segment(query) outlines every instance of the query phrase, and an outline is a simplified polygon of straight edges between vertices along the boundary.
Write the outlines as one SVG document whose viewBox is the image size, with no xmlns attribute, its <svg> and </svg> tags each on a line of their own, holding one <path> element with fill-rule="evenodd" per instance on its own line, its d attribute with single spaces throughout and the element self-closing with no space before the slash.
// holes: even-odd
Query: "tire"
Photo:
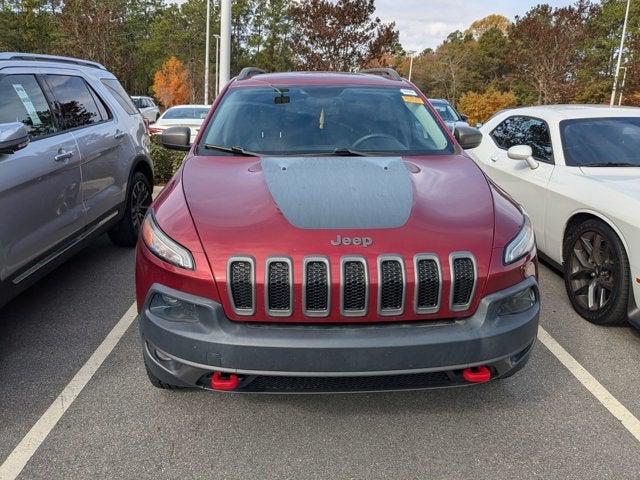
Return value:
<svg viewBox="0 0 640 480">
<path fill-rule="evenodd" d="M 599 325 L 615 325 L 625 323 L 627 319 L 629 298 L 631 285 L 628 257 L 622 242 L 614 231 L 606 223 L 593 219 L 584 222 L 569 232 L 565 241 L 563 254 L 564 264 L 564 278 L 566 290 L 573 307 L 577 313 L 590 322 Z"/>
<path fill-rule="evenodd" d="M 131 247 L 135 246 L 146 211 L 151 203 L 152 197 L 152 187 L 150 182 L 146 176 L 138 171 L 133 173 L 126 202 L 126 207 L 124 215 L 120 222 L 112 229 L 108 232 L 110 238 L 116 245 L 126 247 Z"/>
<path fill-rule="evenodd" d="M 166 383 L 162 381 L 153 374 L 145 364 L 146 372 L 150 382 L 153 386 L 159 389 L 172 390 L 180 390 L 184 388 L 182 387 Z"/>
</svg>

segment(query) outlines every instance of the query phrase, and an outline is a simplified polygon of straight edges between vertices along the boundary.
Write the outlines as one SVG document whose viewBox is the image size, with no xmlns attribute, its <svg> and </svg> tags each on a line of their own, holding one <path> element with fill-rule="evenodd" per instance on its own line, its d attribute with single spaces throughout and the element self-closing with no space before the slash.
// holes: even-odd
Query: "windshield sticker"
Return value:
<svg viewBox="0 0 640 480">
<path fill-rule="evenodd" d="M 37 113 L 36 109 L 23 86 L 20 84 L 13 84 L 13 87 L 24 106 L 32 122 L 33 126 L 39 126 L 43 124 Z"/>
<path fill-rule="evenodd" d="M 404 102 L 412 104 L 417 104 L 424 105 L 424 101 L 419 97 L 407 96 L 402 96 L 402 98 L 404 101 Z"/>
<path fill-rule="evenodd" d="M 418 96 L 418 95 L 414 90 L 408 89 L 402 89 L 400 90 L 402 94 L 403 95 Z"/>
</svg>

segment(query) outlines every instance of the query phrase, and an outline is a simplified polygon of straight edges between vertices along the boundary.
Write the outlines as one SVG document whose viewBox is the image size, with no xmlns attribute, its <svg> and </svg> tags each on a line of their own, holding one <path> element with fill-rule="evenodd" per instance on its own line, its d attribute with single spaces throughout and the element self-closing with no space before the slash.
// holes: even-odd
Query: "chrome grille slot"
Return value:
<svg viewBox="0 0 640 480">
<path fill-rule="evenodd" d="M 415 296 L 414 305 L 416 313 L 421 314 L 434 313 L 438 311 L 440 307 L 441 291 L 442 281 L 440 265 L 437 256 L 430 254 L 424 254 L 420 255 L 416 255 L 414 259 L 415 283 Z"/>
<path fill-rule="evenodd" d="M 227 274 L 228 288 L 230 299 L 234 312 L 239 315 L 249 316 L 255 314 L 255 263 L 252 257 L 234 257 L 229 259 L 228 263 Z"/>
<path fill-rule="evenodd" d="M 378 258 L 378 313 L 383 316 L 400 315 L 404 312 L 405 287 L 406 281 L 403 261 L 399 256 L 383 256 Z"/>
<path fill-rule="evenodd" d="M 324 317 L 328 316 L 330 309 L 330 271 L 328 259 L 321 257 L 307 257 L 304 261 L 303 300 L 303 311 L 306 316 L 315 317 Z"/>
<path fill-rule="evenodd" d="M 283 257 L 281 258 L 270 258 L 266 260 L 265 277 L 265 304 L 268 315 L 273 316 L 290 316 L 292 313 L 293 297 L 292 280 L 292 264 L 290 259 Z"/>
<path fill-rule="evenodd" d="M 475 290 L 477 273 L 475 259 L 470 253 L 464 252 L 451 254 L 450 258 L 451 276 L 451 310 L 456 311 L 460 311 L 468 309 L 472 301 Z"/>
<path fill-rule="evenodd" d="M 341 262 L 341 313 L 345 316 L 365 316 L 367 312 L 368 298 L 368 275 L 366 261 L 360 257 L 344 257 Z"/>
</svg>

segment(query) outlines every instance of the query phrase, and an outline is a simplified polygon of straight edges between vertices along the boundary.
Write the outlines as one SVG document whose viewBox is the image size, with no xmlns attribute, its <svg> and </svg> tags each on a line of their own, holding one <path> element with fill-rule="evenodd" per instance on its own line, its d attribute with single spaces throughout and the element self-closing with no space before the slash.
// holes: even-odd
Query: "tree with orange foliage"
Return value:
<svg viewBox="0 0 640 480">
<path fill-rule="evenodd" d="M 469 116 L 469 123 L 473 125 L 486 122 L 491 116 L 501 110 L 515 106 L 517 102 L 515 95 L 511 92 L 502 92 L 492 89 L 490 89 L 483 93 L 468 92 L 463 95 L 457 105 L 458 110 Z"/>
<path fill-rule="evenodd" d="M 180 60 L 175 57 L 170 57 L 154 75 L 154 82 L 152 88 L 155 95 L 164 106 L 168 108 L 176 105 L 188 103 L 191 96 L 191 89 L 188 82 L 188 73 Z"/>
</svg>

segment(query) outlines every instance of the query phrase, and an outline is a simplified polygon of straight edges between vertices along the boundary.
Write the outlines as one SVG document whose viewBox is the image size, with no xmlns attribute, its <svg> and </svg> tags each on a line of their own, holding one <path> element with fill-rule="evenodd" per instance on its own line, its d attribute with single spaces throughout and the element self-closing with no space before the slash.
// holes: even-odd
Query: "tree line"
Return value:
<svg viewBox="0 0 640 480">
<path fill-rule="evenodd" d="M 571 6 L 558 8 L 541 3 L 511 21 L 497 14 L 475 21 L 466 31 L 454 31 L 437 48 L 420 51 L 414 58 L 413 81 L 431 97 L 442 97 L 469 110 L 476 120 L 482 120 L 500 106 L 572 102 L 603 103 L 609 101 L 626 3 L 618 0 L 579 0 Z M 117 75 L 131 94 L 151 94 L 155 75 L 173 56 L 177 61 L 189 101 L 200 102 L 203 94 L 206 0 L 188 0 L 180 4 L 154 0 L 0 0 L 0 50 L 61 54 L 91 59 L 104 64 Z M 375 16 L 375 0 L 233 0 L 232 74 L 251 64 L 270 71 L 301 70 L 333 70 L 352 71 L 369 66 L 391 66 L 408 76 L 409 59 L 400 42 L 396 24 L 383 22 Z M 640 64 L 636 54 L 640 46 L 640 3 L 633 2 L 624 57 L 625 73 L 624 104 L 640 104 Z M 212 33 L 218 33 L 218 2 L 212 2 Z M 211 66 L 215 64 L 215 48 L 211 48 Z"/>
</svg>

